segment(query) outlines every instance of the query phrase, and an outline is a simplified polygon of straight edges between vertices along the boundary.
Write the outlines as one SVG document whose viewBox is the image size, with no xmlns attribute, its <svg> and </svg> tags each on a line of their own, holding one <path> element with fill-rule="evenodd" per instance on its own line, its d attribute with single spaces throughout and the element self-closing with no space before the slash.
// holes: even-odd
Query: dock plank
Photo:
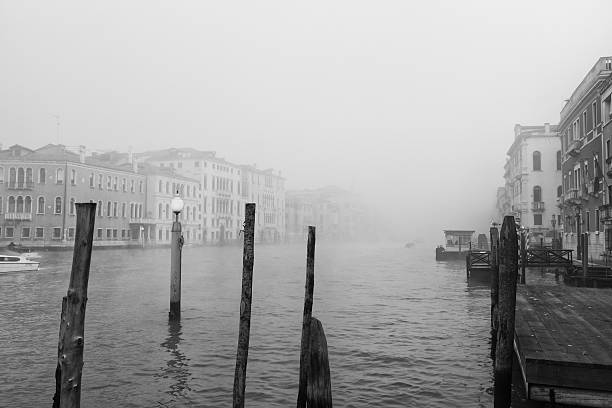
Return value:
<svg viewBox="0 0 612 408">
<path fill-rule="evenodd" d="M 612 313 L 612 290 L 558 286 L 545 286 L 531 285 L 518 287 L 517 296 L 515 338 L 517 351 L 527 383 L 539 387 L 556 387 L 586 391 L 612 392 Z"/>
</svg>

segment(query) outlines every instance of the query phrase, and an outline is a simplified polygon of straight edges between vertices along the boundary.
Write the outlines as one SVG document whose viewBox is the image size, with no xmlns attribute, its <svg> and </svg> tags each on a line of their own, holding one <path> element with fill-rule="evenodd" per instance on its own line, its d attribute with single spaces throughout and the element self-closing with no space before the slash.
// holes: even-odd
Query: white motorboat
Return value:
<svg viewBox="0 0 612 408">
<path fill-rule="evenodd" d="M 0 273 L 12 272 L 25 271 L 38 271 L 40 263 L 35 261 L 30 260 L 23 256 L 13 255 L 4 255 L 0 254 Z"/>
</svg>

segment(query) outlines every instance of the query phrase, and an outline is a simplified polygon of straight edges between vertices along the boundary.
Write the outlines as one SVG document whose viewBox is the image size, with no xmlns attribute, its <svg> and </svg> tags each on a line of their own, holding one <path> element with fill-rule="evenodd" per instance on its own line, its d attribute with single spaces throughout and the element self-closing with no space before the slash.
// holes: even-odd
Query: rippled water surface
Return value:
<svg viewBox="0 0 612 408">
<path fill-rule="evenodd" d="M 423 245 L 407 249 L 400 245 L 331 244 L 320 241 L 317 245 L 313 315 L 323 322 L 328 344 L 335 407 L 407 407 L 491 406 L 492 368 L 489 356 L 489 286 L 466 281 L 464 263 L 435 263 L 433 247 Z M 182 318 L 180 324 L 168 325 L 169 283 L 169 250 L 97 250 L 93 253 L 87 305 L 82 403 L 83 407 L 172 407 L 187 406 L 218 407 L 231 406 L 238 326 L 242 252 L 241 247 L 185 247 L 183 258 Z M 67 291 L 71 259 L 71 252 L 44 252 L 38 273 L 15 273 L 0 275 L 0 392 L 2 403 L 12 407 L 50 406 L 53 394 L 61 300 Z M 296 403 L 305 274 L 305 245 L 256 247 L 246 405 L 252 407 L 288 407 Z"/>
</svg>

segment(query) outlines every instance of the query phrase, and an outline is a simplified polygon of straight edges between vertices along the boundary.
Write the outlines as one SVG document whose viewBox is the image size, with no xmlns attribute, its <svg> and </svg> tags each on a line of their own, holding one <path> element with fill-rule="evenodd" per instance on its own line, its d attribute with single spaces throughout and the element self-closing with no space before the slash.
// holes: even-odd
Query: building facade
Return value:
<svg viewBox="0 0 612 408">
<path fill-rule="evenodd" d="M 157 167 L 146 165 L 139 165 L 140 172 L 146 176 L 147 182 L 145 206 L 145 217 L 135 220 L 144 232 L 145 239 L 148 243 L 160 245 L 169 245 L 171 241 L 171 229 L 175 217 L 171 210 L 171 201 L 177 193 L 184 201 L 184 207 L 178 218 L 181 224 L 183 238 L 185 243 L 202 242 L 203 234 L 201 224 L 202 220 L 201 201 L 202 192 L 201 185 L 198 180 L 179 175 L 170 167 Z"/>
<path fill-rule="evenodd" d="M 253 166 L 242 165 L 241 167 L 242 181 L 242 197 L 245 202 L 251 202 L 256 204 L 255 237 L 256 241 L 261 242 L 280 242 L 285 240 L 285 181 L 280 172 L 276 172 L 272 169 L 261 170 Z"/>
<path fill-rule="evenodd" d="M 507 152 L 507 158 L 504 175 L 505 183 L 505 195 L 498 194 L 498 205 L 505 215 L 513 215 L 524 227 L 529 228 L 529 239 L 532 244 L 543 242 L 550 245 L 556 232 L 556 228 L 559 222 L 559 211 L 557 207 L 557 197 L 561 197 L 561 146 L 556 126 L 547 124 L 540 126 L 523 126 L 516 124 L 514 130 L 514 140 Z"/>
<path fill-rule="evenodd" d="M 605 253 L 604 225 L 601 210 L 605 212 L 609 205 L 607 193 L 609 181 L 603 174 L 604 166 L 604 145 L 602 116 L 602 87 L 612 72 L 612 57 L 602 57 L 596 63 L 573 92 L 560 113 L 559 132 L 562 144 L 562 179 L 563 197 L 558 201 L 562 214 L 563 242 L 564 248 L 577 250 L 580 255 L 581 244 L 579 238 L 582 233 L 587 233 L 589 242 L 589 258 L 596 261 L 603 261 Z"/>
<path fill-rule="evenodd" d="M 0 152 L 0 242 L 21 244 L 25 246 L 48 247 L 72 246 L 76 227 L 75 202 L 97 202 L 97 211 L 95 224 L 94 245 L 128 245 L 141 239 L 141 232 L 133 222 L 142 217 L 146 193 L 146 178 L 129 165 L 115 165 L 90 157 L 85 157 L 85 147 L 77 154 L 60 145 L 49 145 L 33 150 L 15 145 Z"/>
<path fill-rule="evenodd" d="M 241 167 L 216 156 L 216 152 L 184 148 L 177 149 L 173 148 L 163 150 L 143 153 L 138 155 L 143 161 L 153 166 L 172 169 L 179 175 L 198 181 L 200 188 L 197 210 L 203 217 L 198 218 L 201 234 L 201 242 L 216 243 L 223 243 L 237 240 L 242 229 L 244 214 L 244 203 L 241 192 Z"/>
</svg>

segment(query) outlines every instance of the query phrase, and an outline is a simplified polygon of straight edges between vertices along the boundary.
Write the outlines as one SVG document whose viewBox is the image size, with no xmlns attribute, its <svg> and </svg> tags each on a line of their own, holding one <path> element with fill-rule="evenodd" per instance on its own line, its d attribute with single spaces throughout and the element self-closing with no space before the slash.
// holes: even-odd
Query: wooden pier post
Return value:
<svg viewBox="0 0 612 408">
<path fill-rule="evenodd" d="M 520 283 L 522 284 L 526 284 L 526 268 L 527 258 L 526 241 L 525 232 L 521 230 L 520 243 L 521 265 L 521 272 Z"/>
<path fill-rule="evenodd" d="M 316 231 L 315 226 L 308 226 L 307 256 L 305 294 L 303 316 L 300 358 L 299 386 L 298 391 L 297 408 L 306 408 L 307 396 L 308 374 L 310 370 L 310 355 L 311 333 L 311 325 L 314 287 L 314 271 L 315 253 Z"/>
<path fill-rule="evenodd" d="M 495 367 L 494 404 L 495 408 L 510 408 L 511 398 L 512 368 L 515 322 L 516 289 L 518 269 L 518 252 L 517 248 L 518 242 L 514 218 L 506 215 L 501 230 L 499 244 L 499 292 L 498 313 L 499 321 L 496 346 Z"/>
<path fill-rule="evenodd" d="M 239 332 L 237 352 L 235 374 L 233 390 L 233 408 L 243 408 L 245 400 L 246 376 L 249 342 L 251 313 L 252 293 L 252 286 L 254 259 L 254 239 L 255 211 L 256 207 L 255 203 L 246 203 L 245 210 L 244 241 L 243 258 L 242 286 L 240 308 L 240 315 Z"/>
<path fill-rule="evenodd" d="M 182 252 L 183 238 L 181 232 L 182 228 L 178 219 L 179 215 L 175 212 L 175 219 L 173 222 L 171 230 L 171 274 L 170 297 L 170 303 L 169 320 L 180 320 L 181 298 L 181 272 Z"/>
<path fill-rule="evenodd" d="M 308 408 L 332 408 L 332 401 L 331 380 L 327 344 L 323 328 L 321 322 L 312 316 L 310 325 L 309 360 L 310 360 L 307 383 L 307 404 Z"/>
<path fill-rule="evenodd" d="M 493 361 L 495 358 L 495 345 L 497 338 L 497 333 L 498 319 L 497 315 L 498 301 L 498 256 L 499 234 L 497 227 L 495 226 L 490 228 L 491 257 L 490 266 L 491 290 L 491 331 L 492 341 L 491 343 L 492 347 L 491 354 Z"/>
<path fill-rule="evenodd" d="M 589 240 L 588 233 L 583 233 L 582 236 L 582 267 L 583 277 L 586 278 L 588 274 L 588 258 L 589 260 L 588 252 Z"/>
<path fill-rule="evenodd" d="M 53 408 L 80 408 L 80 402 L 84 344 L 84 327 L 88 285 L 95 219 L 96 203 L 76 203 L 76 230 L 70 281 L 67 296 L 63 297 L 58 347 L 58 361 L 55 375 L 56 383 L 56 390 L 53 399 Z"/>
</svg>

